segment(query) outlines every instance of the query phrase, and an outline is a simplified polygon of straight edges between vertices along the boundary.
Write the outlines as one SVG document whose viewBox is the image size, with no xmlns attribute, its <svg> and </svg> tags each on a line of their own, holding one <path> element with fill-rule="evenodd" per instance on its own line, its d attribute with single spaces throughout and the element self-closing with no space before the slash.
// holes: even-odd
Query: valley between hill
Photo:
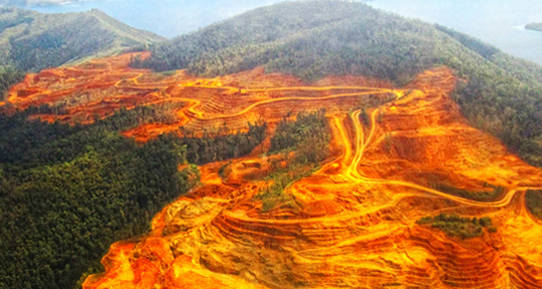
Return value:
<svg viewBox="0 0 542 289">
<path fill-rule="evenodd" d="M 144 122 L 125 130 L 122 135 L 144 143 L 166 133 L 182 136 L 200 137 L 249 130 L 248 122 L 267 122 L 267 138 L 247 156 L 200 165 L 201 184 L 163 209 L 152 221 L 152 230 L 145 236 L 113 244 L 102 261 L 106 272 L 86 278 L 82 288 L 380 288 L 394 286 L 404 288 L 542 288 L 542 248 L 536 245 L 542 235 L 541 223 L 525 206 L 526 191 L 542 190 L 542 171 L 527 164 L 507 150 L 497 139 L 470 126 L 450 96 L 457 82 L 454 71 L 444 66 L 426 70 L 404 87 L 394 87 L 390 82 L 359 76 L 330 76 L 309 84 L 295 77 L 277 73 L 265 74 L 261 68 L 213 78 L 195 77 L 182 70 L 162 73 L 128 67 L 130 60 L 137 55 L 144 59 L 149 54 L 143 53 L 94 60 L 78 66 L 46 70 L 26 77 L 23 82 L 13 87 L 2 107 L 8 114 L 32 106 L 49 105 L 30 116 L 45 121 L 90 124 L 119 110 L 146 106 L 159 107 L 162 118 Z M 291 165 L 298 151 L 270 152 L 270 144 L 281 123 L 297 114 L 325 109 L 325 117 L 331 138 L 328 157 L 303 178 L 289 182 L 278 195 L 268 196 L 266 176 Z M 483 229 L 476 238 L 454 237 L 437 229 L 417 223 L 419 219 L 444 213 L 473 218 L 490 217 L 495 230 Z"/>
</svg>

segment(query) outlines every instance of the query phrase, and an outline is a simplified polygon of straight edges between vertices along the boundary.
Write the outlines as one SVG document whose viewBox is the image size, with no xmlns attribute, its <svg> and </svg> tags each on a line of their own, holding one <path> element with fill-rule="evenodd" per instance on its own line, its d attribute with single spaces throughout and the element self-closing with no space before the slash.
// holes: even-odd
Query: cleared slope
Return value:
<svg viewBox="0 0 542 289">
<path fill-rule="evenodd" d="M 539 66 L 507 56 L 496 49 L 464 35 L 439 26 L 435 26 L 385 13 L 360 3 L 351 3 L 344 1 L 301 1 L 283 3 L 254 10 L 198 31 L 152 47 L 152 57 L 143 61 L 134 61 L 133 66 L 165 70 L 186 68 L 189 72 L 206 76 L 213 76 L 241 71 L 263 65 L 269 71 L 278 71 L 295 75 L 307 80 L 314 80 L 330 74 L 358 74 L 390 80 L 398 84 L 404 84 L 424 70 L 437 65 L 445 65 L 456 70 L 461 80 L 453 96 L 467 118 L 473 125 L 497 136 L 529 162 L 540 165 L 542 161 L 542 124 L 540 112 L 542 108 L 542 70 Z"/>
<path fill-rule="evenodd" d="M 104 274 L 88 277 L 82 288 L 384 288 L 388 286 L 433 288 L 541 288 L 542 271 L 541 250 L 535 245 L 542 232 L 539 224 L 525 209 L 525 191 L 542 187 L 542 171 L 526 164 L 512 154 L 496 139 L 469 126 L 450 96 L 458 80 L 450 69 L 441 67 L 424 72 L 406 86 L 395 89 L 387 83 L 354 76 L 329 77 L 311 85 L 283 74 L 263 74 L 260 69 L 210 79 L 194 77 L 181 71 L 166 77 L 139 70 L 132 70 L 134 77 L 118 83 L 115 89 L 136 91 L 155 86 L 161 90 L 151 95 L 165 102 L 183 101 L 188 104 L 177 112 L 182 123 L 173 125 L 177 131 L 180 124 L 198 134 L 227 122 L 234 129 L 243 129 L 245 121 L 260 117 L 269 121 L 272 126 L 290 112 L 328 108 L 327 116 L 333 137 L 330 148 L 332 156 L 313 174 L 294 183 L 284 192 L 294 203 L 281 203 L 269 210 L 255 197 L 265 184 L 260 177 L 269 175 L 273 161 L 289 163 L 288 155 L 263 156 L 256 151 L 251 157 L 201 166 L 202 186 L 164 208 L 154 219 L 152 232 L 136 241 L 115 243 L 102 261 L 106 270 Z M 420 217 L 441 213 L 456 214 L 469 217 L 491 217 L 498 232 L 483 231 L 482 237 L 465 240 L 449 237 L 440 231 L 415 224 Z M 468 197 L 458 196 L 434 186 L 435 181 L 473 193 Z M 476 200 L 491 186 L 504 189 L 492 199 Z M 229 172 L 222 176 L 219 169 L 225 166 Z M 363 117 L 361 105 L 368 115 Z M 111 87 L 117 82 L 111 78 Z M 90 111 L 96 102 L 90 102 Z"/>
<path fill-rule="evenodd" d="M 288 167 L 289 155 L 264 155 L 266 142 L 249 157 L 200 166 L 202 186 L 171 204 L 155 217 L 151 233 L 134 242 L 115 243 L 102 261 L 107 272 L 87 278 L 83 288 L 230 288 L 377 288 L 389 286 L 432 288 L 505 288 L 510 284 L 518 288 L 542 288 L 542 251 L 535 245 L 542 233 L 540 222 L 525 209 L 525 192 L 542 189 L 542 172 L 522 162 L 496 139 L 469 126 L 450 96 L 458 80 L 451 69 L 440 67 L 425 71 L 404 87 L 393 87 L 390 82 L 358 76 L 328 77 L 310 85 L 298 78 L 278 73 L 265 74 L 261 68 L 215 78 L 200 78 L 181 71 L 164 74 L 127 67 L 134 56 L 148 57 L 147 52 L 95 60 L 79 66 L 46 70 L 30 76 L 12 89 L 5 108 L 10 109 L 49 104 L 56 108 L 33 116 L 49 121 L 92 122 L 96 116 L 106 117 L 118 109 L 161 104 L 174 116 L 168 122 L 152 121 L 128 129 L 123 134 L 144 142 L 166 132 L 199 136 L 212 132 L 219 133 L 225 122 L 229 131 L 246 130 L 247 122 L 263 119 L 269 122 L 270 134 L 283 117 L 302 111 L 327 108 L 326 114 L 333 138 L 330 147 L 331 155 L 316 172 L 290 185 L 283 194 L 286 201 L 267 208 L 256 196 L 261 193 L 274 162 Z M 416 219 L 441 213 L 454 214 L 466 217 L 491 217 L 498 232 L 483 231 L 481 237 L 464 240 L 448 236 L 442 232 L 416 224 Z"/>
</svg>

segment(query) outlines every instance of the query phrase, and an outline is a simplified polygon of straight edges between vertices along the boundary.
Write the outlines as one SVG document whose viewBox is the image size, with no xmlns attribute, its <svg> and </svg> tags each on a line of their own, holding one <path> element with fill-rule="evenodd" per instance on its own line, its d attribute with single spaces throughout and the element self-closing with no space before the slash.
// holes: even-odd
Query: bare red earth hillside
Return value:
<svg viewBox="0 0 542 289">
<path fill-rule="evenodd" d="M 97 60 L 75 67 L 52 69 L 30 76 L 11 90 L 6 106 L 12 109 L 44 104 L 63 108 L 63 113 L 33 116 L 46 121 L 91 122 L 97 117 L 106 117 L 122 107 L 130 109 L 138 105 L 171 104 L 172 121 L 165 123 L 146 123 L 123 133 L 142 142 L 166 132 L 181 133 L 180 126 L 199 134 L 226 125 L 232 131 L 246 129 L 247 122 L 263 119 L 270 123 L 270 129 L 287 114 L 325 108 L 333 138 L 330 145 L 331 155 L 317 171 L 288 187 L 284 194 L 294 201 L 265 211 L 256 196 L 262 185 L 260 176 L 269 173 L 271 162 L 284 156 L 255 154 L 231 161 L 227 177 L 218 173 L 225 163 L 213 163 L 200 167 L 203 184 L 164 208 L 153 220 L 151 232 L 135 241 L 114 243 L 102 261 L 105 273 L 88 277 L 82 288 L 364 288 L 542 288 L 542 225 L 525 209 L 525 192 L 530 189 L 542 189 L 542 171 L 528 165 L 512 154 L 496 138 L 470 127 L 449 95 L 457 83 L 452 70 L 443 67 L 425 71 L 405 87 L 397 88 L 384 81 L 352 76 L 330 77 L 309 85 L 291 76 L 265 73 L 259 69 L 211 79 L 194 77 L 183 71 L 161 74 L 128 68 L 131 54 Z M 480 237 L 463 239 L 415 222 L 421 218 L 443 213 L 472 217 L 491 217 L 497 232 L 485 230 Z M 470 198 L 454 194 L 435 183 L 473 193 Z M 486 191 L 497 188 L 496 195 L 487 199 Z"/>
</svg>

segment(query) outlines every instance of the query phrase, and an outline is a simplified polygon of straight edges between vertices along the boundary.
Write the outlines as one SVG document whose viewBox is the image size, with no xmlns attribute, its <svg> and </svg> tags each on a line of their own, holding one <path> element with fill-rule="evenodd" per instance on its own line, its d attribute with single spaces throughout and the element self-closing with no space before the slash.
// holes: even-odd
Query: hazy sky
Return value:
<svg viewBox="0 0 542 289">
<path fill-rule="evenodd" d="M 542 33 L 523 29 L 525 25 L 531 22 L 542 22 L 542 0 L 375 0 L 370 2 L 372 6 L 397 13 L 404 16 L 421 19 L 428 22 L 438 23 L 468 34 L 489 43 L 510 54 L 517 56 L 542 64 Z"/>
</svg>

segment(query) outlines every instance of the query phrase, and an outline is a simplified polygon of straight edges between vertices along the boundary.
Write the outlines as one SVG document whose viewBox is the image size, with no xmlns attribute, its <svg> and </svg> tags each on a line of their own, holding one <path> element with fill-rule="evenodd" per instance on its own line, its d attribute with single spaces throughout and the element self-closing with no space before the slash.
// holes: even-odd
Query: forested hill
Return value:
<svg viewBox="0 0 542 289">
<path fill-rule="evenodd" d="M 463 113 L 474 125 L 499 137 L 511 148 L 532 164 L 542 165 L 542 68 L 534 64 L 513 58 L 492 47 L 465 35 L 442 27 L 404 18 L 377 10 L 361 3 L 329 1 L 287 2 L 254 10 L 190 34 L 152 46 L 153 57 L 145 61 L 134 60 L 133 65 L 151 68 L 156 70 L 187 69 L 192 73 L 210 76 L 236 72 L 262 65 L 269 71 L 277 71 L 294 74 L 309 81 L 318 79 L 328 74 L 359 74 L 388 79 L 403 85 L 424 69 L 438 65 L 446 65 L 454 69 L 460 77 L 469 81 L 460 83 L 454 96 L 462 108 Z"/>
<path fill-rule="evenodd" d="M 53 14 L 41 14 L 36 12 L 14 8 L 0 8 L 0 102 L 8 88 L 13 84 L 21 80 L 27 71 L 35 71 L 49 67 L 55 67 L 90 57 L 106 55 L 121 51 L 136 46 L 145 46 L 165 39 L 152 33 L 135 29 L 116 20 L 97 10 L 81 13 Z"/>
<path fill-rule="evenodd" d="M 153 42 L 162 40 L 162 38 L 149 32 L 141 31 L 128 26 L 117 21 L 98 10 L 81 13 L 55 14 L 42 14 L 31 11 L 12 8 L 0 8 L 0 65 L 11 65 L 22 70 L 37 70 L 48 67 L 55 67 L 90 56 L 107 54 L 130 47 L 149 44 Z"/>
</svg>

